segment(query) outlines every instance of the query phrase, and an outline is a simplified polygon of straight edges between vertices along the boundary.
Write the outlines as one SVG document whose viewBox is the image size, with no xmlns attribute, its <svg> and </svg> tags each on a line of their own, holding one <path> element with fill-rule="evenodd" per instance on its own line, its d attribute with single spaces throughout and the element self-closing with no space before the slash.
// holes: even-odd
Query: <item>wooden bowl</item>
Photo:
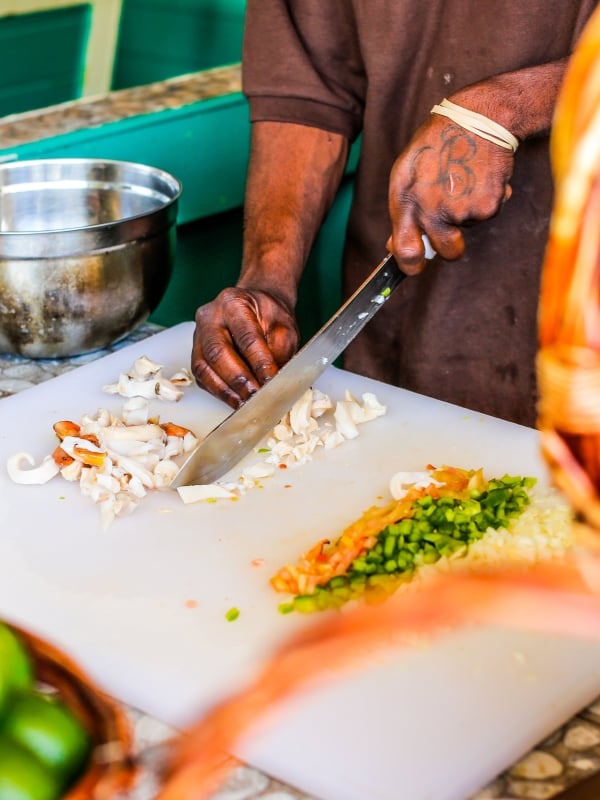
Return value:
<svg viewBox="0 0 600 800">
<path fill-rule="evenodd" d="M 133 754 L 133 733 L 129 721 L 121 707 L 98 688 L 90 678 L 64 653 L 41 638 L 17 626 L 7 623 L 19 637 L 29 651 L 37 680 L 44 689 L 53 690 L 87 729 L 92 738 L 92 752 L 87 769 L 62 800 L 108 800 L 132 786 L 138 773 Z"/>
</svg>

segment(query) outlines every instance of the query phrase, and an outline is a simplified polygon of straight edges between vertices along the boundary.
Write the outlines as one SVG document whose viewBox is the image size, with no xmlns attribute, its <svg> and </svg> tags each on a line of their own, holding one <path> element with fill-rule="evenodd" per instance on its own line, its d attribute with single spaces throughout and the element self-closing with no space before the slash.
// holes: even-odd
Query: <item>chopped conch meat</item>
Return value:
<svg viewBox="0 0 600 800">
<path fill-rule="evenodd" d="M 411 488 L 418 489 L 430 486 L 442 486 L 442 483 L 434 478 L 431 470 L 425 470 L 423 471 L 403 471 L 395 473 L 389 481 L 390 494 L 394 500 L 400 500 L 407 495 Z"/>
<path fill-rule="evenodd" d="M 118 381 L 104 386 L 103 391 L 125 397 L 120 417 L 101 407 L 94 414 L 84 413 L 79 421 L 59 420 L 52 425 L 60 444 L 36 466 L 34 457 L 28 453 L 16 453 L 7 460 L 7 471 L 13 481 L 24 484 L 44 484 L 59 473 L 65 480 L 79 483 L 82 494 L 98 505 L 103 526 L 108 526 L 116 517 L 132 512 L 148 492 L 169 487 L 179 469 L 176 459 L 194 449 L 200 441 L 192 431 L 174 422 L 161 422 L 159 417 L 150 415 L 150 400 L 179 401 L 185 388 L 193 383 L 190 371 L 183 368 L 168 378 L 163 377 L 163 366 L 142 355 L 128 371 L 120 374 Z M 262 486 L 262 481 L 273 476 L 278 468 L 304 464 L 318 448 L 331 449 L 358 435 L 358 425 L 385 414 L 386 410 L 372 393 L 365 393 L 359 401 L 346 391 L 344 399 L 335 404 L 328 395 L 318 389 L 308 389 L 293 406 L 271 433 L 264 446 L 257 449 L 262 460 L 244 467 L 237 482 L 197 486 L 179 487 L 177 492 L 184 503 L 236 499 L 249 489 Z"/>
<path fill-rule="evenodd" d="M 386 407 L 381 404 L 373 393 L 364 393 L 359 401 L 347 390 L 343 400 L 334 403 L 328 395 L 317 389 L 308 389 L 274 428 L 263 446 L 259 447 L 258 454 L 264 454 L 263 461 L 244 467 L 238 481 L 217 483 L 202 487 L 202 491 L 194 492 L 188 491 L 189 487 L 182 487 L 177 490 L 185 503 L 207 500 L 214 503 L 215 499 L 237 497 L 250 489 L 262 486 L 262 480 L 272 476 L 280 466 L 295 466 L 303 464 L 310 459 L 315 451 L 320 448 L 327 450 L 359 435 L 359 425 L 386 414 Z"/>
<path fill-rule="evenodd" d="M 45 483 L 58 474 L 68 481 L 78 482 L 83 495 L 90 498 L 99 508 L 103 527 L 108 526 L 116 517 L 132 512 L 149 491 L 168 487 L 178 470 L 178 465 L 173 459 L 190 451 L 197 445 L 198 439 L 190 430 L 174 423 L 150 420 L 148 399 L 137 398 L 135 405 L 125 404 L 130 412 L 135 409 L 134 424 L 127 424 L 124 413 L 122 418 L 112 414 L 106 409 L 99 409 L 95 415 L 84 414 L 79 423 L 69 420 L 58 421 L 53 427 L 60 442 L 51 455 L 46 456 L 37 467 L 31 454 L 17 453 L 8 459 L 7 470 L 11 479 L 18 483 L 39 484 Z"/>
<path fill-rule="evenodd" d="M 8 458 L 7 465 L 7 470 L 10 478 L 15 482 L 21 484 L 43 484 L 59 473 L 59 466 L 55 461 L 52 456 L 46 456 L 38 466 L 35 466 L 35 460 L 31 454 L 24 452 L 19 452 Z"/>
<path fill-rule="evenodd" d="M 180 369 L 168 379 L 162 375 L 162 366 L 144 356 L 136 360 L 128 372 L 121 373 L 117 382 L 103 386 L 103 390 L 110 394 L 116 394 L 128 398 L 158 398 L 172 402 L 178 402 L 183 395 L 183 389 L 194 382 L 190 371 L 184 368 Z"/>
<path fill-rule="evenodd" d="M 197 502 L 202 500 L 209 501 L 226 498 L 230 499 L 236 496 L 233 492 L 217 484 L 212 484 L 208 485 L 194 485 L 178 487 L 178 492 L 183 502 L 187 504 Z"/>
</svg>

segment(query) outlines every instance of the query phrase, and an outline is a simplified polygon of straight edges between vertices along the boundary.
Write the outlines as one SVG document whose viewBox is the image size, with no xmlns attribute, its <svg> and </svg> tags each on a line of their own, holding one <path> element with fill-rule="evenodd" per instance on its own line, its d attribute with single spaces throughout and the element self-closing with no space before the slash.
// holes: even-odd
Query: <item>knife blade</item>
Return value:
<svg viewBox="0 0 600 800">
<path fill-rule="evenodd" d="M 234 411 L 204 438 L 183 463 L 170 485 L 175 488 L 186 485 L 214 483 L 232 468 L 262 440 L 320 375 L 343 351 L 386 302 L 405 276 L 391 254 L 387 254 L 379 264 L 348 300 L 272 379 L 265 384 L 238 409 Z"/>
</svg>

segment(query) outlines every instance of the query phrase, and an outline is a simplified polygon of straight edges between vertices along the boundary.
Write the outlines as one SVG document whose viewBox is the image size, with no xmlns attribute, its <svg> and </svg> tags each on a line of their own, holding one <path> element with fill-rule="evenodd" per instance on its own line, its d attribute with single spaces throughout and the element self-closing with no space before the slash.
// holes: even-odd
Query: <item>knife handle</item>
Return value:
<svg viewBox="0 0 600 800">
<path fill-rule="evenodd" d="M 421 237 L 424 245 L 425 251 L 424 256 L 425 254 L 425 259 L 430 260 L 434 258 L 437 254 L 430 241 L 427 234 L 423 233 Z"/>
</svg>

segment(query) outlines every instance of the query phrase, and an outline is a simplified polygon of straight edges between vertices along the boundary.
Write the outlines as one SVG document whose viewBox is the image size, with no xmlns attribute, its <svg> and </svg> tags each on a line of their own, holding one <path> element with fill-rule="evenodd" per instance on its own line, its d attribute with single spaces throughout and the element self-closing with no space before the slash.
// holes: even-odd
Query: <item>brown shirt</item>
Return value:
<svg viewBox="0 0 600 800">
<path fill-rule="evenodd" d="M 248 0 L 243 68 L 244 90 L 250 101 L 251 120 L 287 121 L 315 126 L 343 134 L 352 141 L 362 131 L 361 159 L 357 171 L 344 260 L 344 290 L 350 294 L 381 259 L 390 230 L 387 202 L 388 177 L 394 160 L 429 114 L 432 106 L 464 86 L 500 73 L 549 62 L 568 55 L 597 2 L 591 0 L 335 0 Z M 538 282 L 551 208 L 551 181 L 547 137 L 523 142 L 515 157 L 512 198 L 493 219 L 465 229 L 466 255 L 453 264 L 436 258 L 421 275 L 407 279 L 344 355 L 347 369 L 451 402 L 528 425 L 535 424 Z"/>
</svg>

